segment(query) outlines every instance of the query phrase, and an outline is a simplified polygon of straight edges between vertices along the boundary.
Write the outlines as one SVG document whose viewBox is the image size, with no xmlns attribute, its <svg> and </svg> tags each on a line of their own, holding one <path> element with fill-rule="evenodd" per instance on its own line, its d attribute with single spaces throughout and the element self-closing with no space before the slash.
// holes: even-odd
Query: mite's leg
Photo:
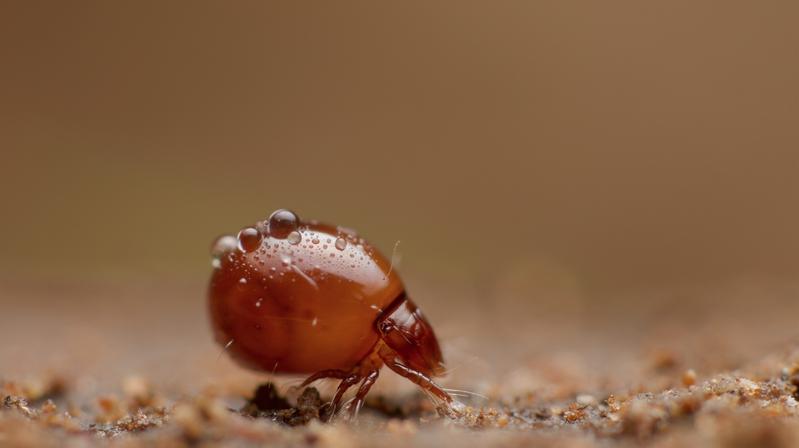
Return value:
<svg viewBox="0 0 799 448">
<path fill-rule="evenodd" d="M 410 368 L 395 361 L 393 353 L 380 354 L 384 362 L 389 368 L 398 374 L 408 379 L 430 393 L 443 400 L 448 404 L 452 404 L 454 401 L 450 395 L 423 373 Z"/>
<path fill-rule="evenodd" d="M 379 376 L 379 370 L 374 370 L 367 375 L 363 380 L 350 407 L 350 418 L 354 419 L 357 415 L 364 401 L 365 397 Z"/>
<path fill-rule="evenodd" d="M 335 369 L 323 370 L 315 373 L 308 377 L 299 387 L 305 387 L 317 380 L 327 378 L 343 379 L 347 377 L 349 373 L 342 370 Z"/>
<path fill-rule="evenodd" d="M 331 416 L 335 415 L 335 413 L 339 406 L 341 399 L 348 389 L 354 385 L 362 379 L 360 375 L 356 373 L 349 375 L 341 381 L 338 387 L 335 395 L 331 405 Z"/>
</svg>

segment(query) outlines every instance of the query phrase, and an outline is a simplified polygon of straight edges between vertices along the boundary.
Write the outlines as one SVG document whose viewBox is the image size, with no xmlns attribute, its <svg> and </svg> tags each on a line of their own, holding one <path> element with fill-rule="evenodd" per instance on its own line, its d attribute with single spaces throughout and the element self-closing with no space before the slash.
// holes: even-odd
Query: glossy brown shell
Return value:
<svg viewBox="0 0 799 448">
<path fill-rule="evenodd" d="M 244 365 L 269 372 L 296 373 L 311 373 L 326 369 L 351 369 L 373 350 L 380 337 L 374 323 L 382 311 L 404 292 L 404 286 L 386 258 L 367 242 L 351 233 L 328 225 L 314 223 L 301 225 L 297 230 L 300 242 L 294 233 L 281 239 L 269 236 L 264 229 L 263 239 L 257 249 L 247 252 L 237 249 L 224 254 L 212 275 L 209 294 L 209 309 L 216 340 L 227 347 L 228 353 Z"/>
</svg>

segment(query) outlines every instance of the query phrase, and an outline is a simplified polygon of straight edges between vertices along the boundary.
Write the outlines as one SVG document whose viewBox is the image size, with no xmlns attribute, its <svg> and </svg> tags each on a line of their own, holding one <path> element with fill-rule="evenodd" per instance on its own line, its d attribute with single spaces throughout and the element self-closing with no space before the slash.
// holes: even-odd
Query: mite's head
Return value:
<svg viewBox="0 0 799 448">
<path fill-rule="evenodd" d="M 422 314 L 420 309 L 408 298 L 403 297 L 390 306 L 376 322 L 377 329 L 385 343 L 396 352 L 398 357 L 406 366 L 421 372 L 430 377 L 439 376 L 444 373 L 443 357 L 436 337 L 432 327 Z"/>
</svg>

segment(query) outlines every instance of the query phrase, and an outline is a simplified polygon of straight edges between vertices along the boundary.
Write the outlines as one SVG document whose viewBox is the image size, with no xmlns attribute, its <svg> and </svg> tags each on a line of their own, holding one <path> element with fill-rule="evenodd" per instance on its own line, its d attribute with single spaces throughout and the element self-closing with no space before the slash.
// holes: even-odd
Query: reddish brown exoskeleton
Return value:
<svg viewBox="0 0 799 448">
<path fill-rule="evenodd" d="M 349 230 L 314 222 L 301 222 L 297 215 L 287 210 L 277 210 L 266 220 L 241 231 L 237 238 L 229 236 L 219 238 L 212 249 L 215 269 L 211 280 L 209 298 L 210 315 L 217 342 L 227 347 L 232 357 L 246 366 L 269 372 L 311 374 L 304 382 L 303 386 L 321 378 L 333 378 L 341 380 L 332 402 L 333 412 L 338 408 L 345 392 L 354 385 L 360 384 L 349 411 L 356 414 L 384 364 L 395 372 L 417 384 L 448 408 L 455 404 L 450 395 L 431 379 L 444 373 L 442 353 L 432 327 L 406 293 L 402 281 L 387 260 L 370 244 Z"/>
</svg>

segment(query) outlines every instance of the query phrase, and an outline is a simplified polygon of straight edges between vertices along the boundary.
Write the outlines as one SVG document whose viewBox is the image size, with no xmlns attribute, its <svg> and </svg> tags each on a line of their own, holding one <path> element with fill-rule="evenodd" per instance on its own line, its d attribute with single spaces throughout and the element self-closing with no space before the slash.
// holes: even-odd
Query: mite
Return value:
<svg viewBox="0 0 799 448">
<path fill-rule="evenodd" d="M 338 410 L 345 391 L 358 384 L 357 391 L 349 409 L 351 417 L 356 415 L 383 365 L 418 385 L 448 409 L 457 402 L 431 378 L 444 374 L 443 356 L 433 329 L 418 307 L 408 296 L 401 280 L 389 262 L 370 244 L 350 230 L 312 221 L 304 222 L 293 212 L 281 209 L 276 211 L 266 220 L 241 230 L 237 237 L 226 236 L 218 238 L 212 249 L 214 269 L 210 283 L 209 310 L 216 341 L 226 347 L 229 354 L 242 365 L 261 371 L 291 374 L 310 374 L 303 383 L 303 387 L 318 379 L 332 378 L 341 380 L 331 403 L 332 415 Z"/>
</svg>

